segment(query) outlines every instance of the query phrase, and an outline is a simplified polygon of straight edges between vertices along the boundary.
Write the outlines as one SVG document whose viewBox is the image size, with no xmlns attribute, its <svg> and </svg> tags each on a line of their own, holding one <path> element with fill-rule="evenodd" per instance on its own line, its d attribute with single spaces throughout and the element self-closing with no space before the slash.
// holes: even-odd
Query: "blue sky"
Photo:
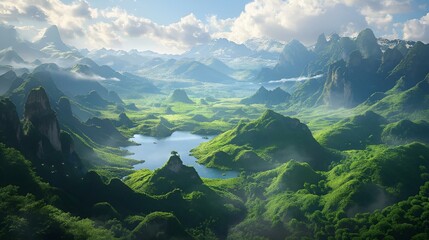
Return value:
<svg viewBox="0 0 429 240">
<path fill-rule="evenodd" d="M 124 8 L 136 15 L 148 18 L 160 24 L 169 24 L 177 21 L 182 17 L 192 13 L 199 19 L 204 19 L 208 16 L 212 15 L 216 15 L 220 18 L 230 18 L 238 16 L 243 10 L 245 5 L 251 1 L 249 0 L 139 0 L 123 0 L 119 1 L 107 0 L 95 0 L 90 1 L 92 6 L 100 8 L 108 8 L 114 6 L 119 6 Z M 74 2 L 71 0 L 65 1 L 69 3 Z"/>
<path fill-rule="evenodd" d="M 93 0 L 89 1 L 79 0 L 28 0 L 24 1 L 2 0 L 0 4 L 0 22 L 15 26 L 24 39 L 35 40 L 49 25 L 57 25 L 65 42 L 80 48 L 96 49 L 101 48 L 152 50 L 167 53 L 178 53 L 186 51 L 196 45 L 205 43 L 215 38 L 226 38 L 239 44 L 253 38 L 262 38 L 285 42 L 296 39 L 308 45 L 312 44 L 320 33 L 330 34 L 335 33 L 345 36 L 355 36 L 361 30 L 368 27 L 372 29 L 378 37 L 407 39 L 429 42 L 429 2 L 425 0 L 179 0 Z"/>
</svg>

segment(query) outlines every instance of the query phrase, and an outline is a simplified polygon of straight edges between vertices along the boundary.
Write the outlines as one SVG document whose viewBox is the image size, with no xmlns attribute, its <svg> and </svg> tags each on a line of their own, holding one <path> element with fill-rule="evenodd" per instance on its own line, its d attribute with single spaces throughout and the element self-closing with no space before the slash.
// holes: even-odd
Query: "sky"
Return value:
<svg viewBox="0 0 429 240">
<path fill-rule="evenodd" d="M 150 50 L 163 53 L 181 53 L 197 45 L 206 43 L 213 39 L 224 38 L 239 43 L 255 38 L 271 39 L 285 43 L 295 38 L 307 45 L 312 45 L 321 33 L 329 34 L 337 33 L 343 36 L 356 36 L 359 31 L 369 27 L 374 31 L 376 36 L 392 39 L 418 40 L 429 43 L 429 1 L 425 0 L 91 0 L 1 0 L 0 5 L 0 23 L 15 26 L 22 38 L 32 41 L 38 40 L 46 28 L 52 25 L 57 25 L 64 42 L 78 48 L 97 49 L 101 48 Z"/>
</svg>

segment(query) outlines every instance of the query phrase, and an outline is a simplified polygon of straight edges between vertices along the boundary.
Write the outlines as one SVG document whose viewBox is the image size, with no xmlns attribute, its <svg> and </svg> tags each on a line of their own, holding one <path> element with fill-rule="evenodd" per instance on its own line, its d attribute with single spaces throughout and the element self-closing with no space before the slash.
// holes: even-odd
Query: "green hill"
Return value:
<svg viewBox="0 0 429 240">
<path fill-rule="evenodd" d="M 362 115 L 358 115 L 341 121 L 329 127 L 318 134 L 317 139 L 323 146 L 340 150 L 359 149 L 364 149 L 368 145 L 381 143 L 381 132 L 383 131 L 383 127 L 387 122 L 384 118 L 370 111 L 368 111 Z"/>
<path fill-rule="evenodd" d="M 405 118 L 415 120 L 422 120 L 427 119 L 427 116 L 429 116 L 429 94 L 428 96 L 429 88 L 429 75 L 425 79 L 413 87 L 407 90 L 394 93 L 388 95 L 375 103 L 367 109 L 370 110 L 392 120 L 401 120 Z"/>
<path fill-rule="evenodd" d="M 419 141 L 425 143 L 429 143 L 429 123 L 426 121 L 413 122 L 409 120 L 401 120 L 401 121 L 387 125 L 384 129 L 382 133 L 382 139 L 384 143 L 396 145 L 405 144 L 410 143 L 414 141 Z"/>
<path fill-rule="evenodd" d="M 185 192 L 191 192 L 199 189 L 202 185 L 202 181 L 201 179 L 193 167 L 185 166 L 179 156 L 175 155 L 172 155 L 167 162 L 163 167 L 154 171 L 149 177 L 145 178 L 148 181 L 143 181 L 141 180 L 137 181 L 132 174 L 130 178 L 125 182 L 131 186 L 142 185 L 136 189 L 140 191 L 158 195 L 167 193 L 172 191 L 177 188 L 181 189 Z M 140 174 L 134 174 L 137 176 Z"/>
<path fill-rule="evenodd" d="M 241 100 L 240 103 L 245 104 L 258 104 L 275 105 L 285 103 L 287 103 L 290 97 L 290 94 L 278 87 L 273 90 L 267 90 L 265 87 L 261 86 L 257 91 L 256 93 L 249 97 Z"/>
<path fill-rule="evenodd" d="M 286 117 L 268 109 L 260 118 L 247 124 L 241 123 L 234 128 L 222 134 L 192 150 L 193 155 L 197 158 L 199 162 L 211 167 L 216 167 L 232 169 L 257 170 L 268 169 L 292 159 L 307 162 L 315 169 L 323 169 L 335 158 L 328 151 L 319 145 L 312 135 L 309 129 L 297 119 Z"/>
<path fill-rule="evenodd" d="M 185 90 L 181 89 L 175 89 L 172 94 L 168 97 L 167 101 L 172 102 L 178 102 L 192 104 L 195 103 L 190 99 L 189 98 Z"/>
</svg>

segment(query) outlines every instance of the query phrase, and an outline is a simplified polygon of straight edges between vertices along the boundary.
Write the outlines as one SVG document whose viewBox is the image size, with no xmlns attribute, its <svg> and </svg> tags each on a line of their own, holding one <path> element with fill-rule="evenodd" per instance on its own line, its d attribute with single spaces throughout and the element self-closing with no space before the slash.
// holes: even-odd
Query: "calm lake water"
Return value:
<svg viewBox="0 0 429 240">
<path fill-rule="evenodd" d="M 190 150 L 196 147 L 200 144 L 209 140 L 214 137 L 209 137 L 205 139 L 201 136 L 186 132 L 176 131 L 170 136 L 165 138 L 159 139 L 152 137 L 145 136 L 137 134 L 129 140 L 142 144 L 137 146 L 131 146 L 123 148 L 134 154 L 129 156 L 130 158 L 138 160 L 144 160 L 146 162 L 134 165 L 134 169 L 139 169 L 146 168 L 152 170 L 162 167 L 169 159 L 171 151 L 175 150 L 179 153 L 184 165 L 186 165 L 194 167 L 200 176 L 204 178 L 232 178 L 237 176 L 239 172 L 231 171 L 222 171 L 217 169 L 209 168 L 197 163 L 195 157 L 188 155 L 190 154 Z"/>
</svg>

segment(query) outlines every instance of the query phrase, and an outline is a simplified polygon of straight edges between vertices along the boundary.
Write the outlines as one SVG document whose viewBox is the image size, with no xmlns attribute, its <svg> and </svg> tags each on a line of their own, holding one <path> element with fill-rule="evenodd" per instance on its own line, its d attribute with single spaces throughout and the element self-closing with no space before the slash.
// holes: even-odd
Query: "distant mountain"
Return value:
<svg viewBox="0 0 429 240">
<path fill-rule="evenodd" d="M 33 88 L 43 87 L 44 91 L 47 93 L 50 103 L 56 103 L 65 94 L 60 90 L 58 89 L 49 73 L 45 71 L 39 72 L 34 72 L 25 77 L 25 78 L 16 85 L 9 90 L 6 96 L 10 98 L 15 105 L 18 113 L 20 117 L 23 116 L 24 110 L 24 105 L 27 97 L 30 92 Z"/>
<path fill-rule="evenodd" d="M 104 108 L 113 103 L 109 102 L 101 97 L 94 89 L 93 91 L 92 91 L 85 95 L 79 95 L 75 97 L 77 100 L 77 101 L 86 106 L 93 108 Z"/>
<path fill-rule="evenodd" d="M 17 78 L 17 76 L 14 71 L 11 70 L 5 73 L 0 76 L 0 96 L 5 94 L 10 88 L 14 82 Z"/>
<path fill-rule="evenodd" d="M 273 90 L 267 90 L 265 87 L 261 86 L 256 93 L 249 97 L 241 100 L 240 103 L 247 104 L 261 104 L 274 105 L 278 104 L 285 103 L 289 100 L 290 96 L 290 94 L 286 92 L 279 87 L 278 87 Z"/>
<path fill-rule="evenodd" d="M 7 48 L 0 51 L 0 65 L 13 65 L 24 64 L 26 63 L 15 51 L 10 48 Z"/>
<path fill-rule="evenodd" d="M 269 39 L 254 38 L 248 40 L 244 42 L 244 45 L 250 49 L 257 52 L 262 52 L 273 53 L 273 55 L 277 53 L 277 55 L 281 53 L 284 48 L 285 44 L 275 40 Z"/>
<path fill-rule="evenodd" d="M 165 59 L 173 58 L 177 58 L 180 56 L 165 54 L 160 54 L 155 52 L 149 51 L 139 51 L 134 49 L 129 51 L 108 49 L 102 48 L 103 49 L 94 50 L 82 53 L 87 57 L 94 60 L 97 64 L 102 65 L 106 65 L 118 71 L 122 71 L 135 72 L 142 68 L 148 67 L 152 66 L 152 62 Z"/>
<path fill-rule="evenodd" d="M 277 80 L 283 78 L 290 78 L 302 76 L 310 76 L 322 73 L 326 73 L 331 65 L 341 60 L 348 62 L 351 54 L 355 51 L 359 51 L 363 59 L 369 59 L 380 60 L 383 56 L 382 47 L 379 43 L 371 29 L 365 29 L 360 32 L 356 38 L 341 37 L 336 34 L 331 35 L 328 39 L 322 33 L 318 38 L 314 48 L 308 49 L 296 40 L 290 42 L 285 47 L 280 55 L 277 65 L 273 68 L 263 68 L 255 80 L 260 81 L 264 81 Z M 401 48 L 401 53 L 404 55 L 410 45 L 403 45 L 405 41 L 395 41 L 396 45 L 390 44 L 390 48 Z M 383 49 L 386 52 L 388 48 L 384 46 Z"/>
<path fill-rule="evenodd" d="M 355 41 L 356 42 L 357 48 L 361 53 L 364 59 L 365 58 L 370 58 L 381 59 L 382 52 L 375 36 L 371 29 L 366 29 L 362 30 L 358 35 Z"/>
<path fill-rule="evenodd" d="M 394 92 L 390 94 L 386 94 L 376 101 L 372 102 L 368 107 L 368 109 L 377 113 L 385 117 L 390 117 L 390 119 L 398 120 L 407 119 L 422 119 L 428 111 L 429 107 L 429 100 L 428 96 L 429 90 L 429 75 L 424 80 L 420 82 L 413 87 L 409 89 L 404 91 Z"/>
<path fill-rule="evenodd" d="M 32 43 L 22 40 L 19 36 L 16 30 L 13 26 L 9 26 L 0 24 L 0 36 L 2 36 L 0 42 L 0 50 L 9 48 L 13 50 L 21 57 L 28 61 L 32 61 L 38 58 L 46 57 L 46 55 L 35 48 Z"/>
<path fill-rule="evenodd" d="M 208 142 L 203 143 L 199 146 L 192 150 L 192 154 L 197 158 L 199 162 L 210 167 L 214 167 L 232 169 L 255 170 L 259 171 L 269 169 L 293 159 L 299 161 L 308 162 L 314 169 L 323 169 L 327 167 L 328 162 L 335 158 L 315 140 L 307 126 L 297 119 L 286 117 L 271 110 L 267 110 L 260 118 L 249 123 L 240 123 L 234 128 L 219 135 Z"/>
<path fill-rule="evenodd" d="M 189 98 L 185 90 L 181 89 L 175 89 L 172 94 L 168 97 L 167 101 L 172 102 L 178 102 L 192 104 L 195 103 L 190 99 Z"/>
<path fill-rule="evenodd" d="M 279 57 L 278 64 L 272 69 L 266 68 L 262 69 L 258 76 L 256 77 L 256 81 L 265 82 L 263 81 L 277 80 L 285 78 L 289 78 L 301 76 L 303 74 L 306 67 L 315 57 L 314 53 L 308 50 L 303 44 L 296 40 L 293 40 L 287 44 L 286 44 Z"/>
<path fill-rule="evenodd" d="M 121 74 L 110 67 L 106 65 L 101 66 L 96 63 L 91 59 L 87 58 L 81 58 L 78 62 L 71 70 L 72 71 L 83 74 L 83 78 L 87 77 L 88 79 L 98 80 L 100 84 L 122 95 L 149 93 L 158 93 L 159 89 L 148 79 L 141 77 L 125 72 Z M 104 96 L 103 92 L 99 92 L 101 96 L 112 101 L 119 102 L 113 98 L 110 99 L 109 96 Z M 133 85 L 133 88 L 128 87 Z"/>
<path fill-rule="evenodd" d="M 233 58 L 249 56 L 253 54 L 253 51 L 246 47 L 245 45 L 236 43 L 223 38 L 215 39 L 207 43 L 195 46 L 187 52 L 183 54 L 184 57 L 195 58 L 221 58 L 219 59 L 226 58 Z"/>
<path fill-rule="evenodd" d="M 409 49 L 407 53 L 397 66 L 392 70 L 390 74 L 383 83 L 384 87 L 382 90 L 387 90 L 395 85 L 398 80 L 403 76 L 404 86 L 404 90 L 412 87 L 424 79 L 429 72 L 429 44 L 425 44 L 421 42 L 417 42 L 414 46 Z"/>
<path fill-rule="evenodd" d="M 225 64 L 225 63 L 218 59 L 214 58 L 208 58 L 210 59 L 201 60 L 202 63 L 215 70 L 226 75 L 229 75 L 233 73 L 234 71 L 235 70 L 231 68 Z"/>
<path fill-rule="evenodd" d="M 69 97 L 73 97 L 77 95 L 83 95 L 88 93 L 94 90 L 98 92 L 101 96 L 107 98 L 108 96 L 108 90 L 102 85 L 99 83 L 104 79 L 96 75 L 89 75 L 83 74 L 78 71 L 79 67 L 85 68 L 85 70 L 90 71 L 84 66 L 78 66 L 74 69 L 67 69 L 61 68 L 57 65 L 53 63 L 49 64 L 42 64 L 35 68 L 33 72 L 44 72 L 48 73 L 53 81 L 57 87 Z"/>
<path fill-rule="evenodd" d="M 143 69 L 139 71 L 140 75 L 147 76 L 153 78 L 176 79 L 179 77 L 185 79 L 191 79 L 200 82 L 228 83 L 237 81 L 231 77 L 208 66 L 197 61 L 191 60 L 182 60 L 168 59 L 170 60 L 161 63 L 161 64 L 153 66 L 147 69 Z M 220 67 L 225 69 L 225 66 L 222 67 L 219 63 L 215 63 L 216 67 Z"/>
<path fill-rule="evenodd" d="M 49 46 L 53 47 L 57 50 L 65 52 L 71 50 L 62 40 L 58 29 L 57 26 L 53 25 L 48 28 L 45 31 L 43 35 L 39 40 L 34 43 L 39 49 L 42 49 Z"/>
<path fill-rule="evenodd" d="M 373 93 L 377 91 L 379 85 L 377 71 L 381 62 L 380 60 L 372 58 L 363 58 L 360 51 L 357 50 L 350 54 L 348 63 L 342 60 L 330 65 L 327 75 L 322 96 L 324 103 L 332 107 L 353 107 L 364 101 Z"/>
</svg>

